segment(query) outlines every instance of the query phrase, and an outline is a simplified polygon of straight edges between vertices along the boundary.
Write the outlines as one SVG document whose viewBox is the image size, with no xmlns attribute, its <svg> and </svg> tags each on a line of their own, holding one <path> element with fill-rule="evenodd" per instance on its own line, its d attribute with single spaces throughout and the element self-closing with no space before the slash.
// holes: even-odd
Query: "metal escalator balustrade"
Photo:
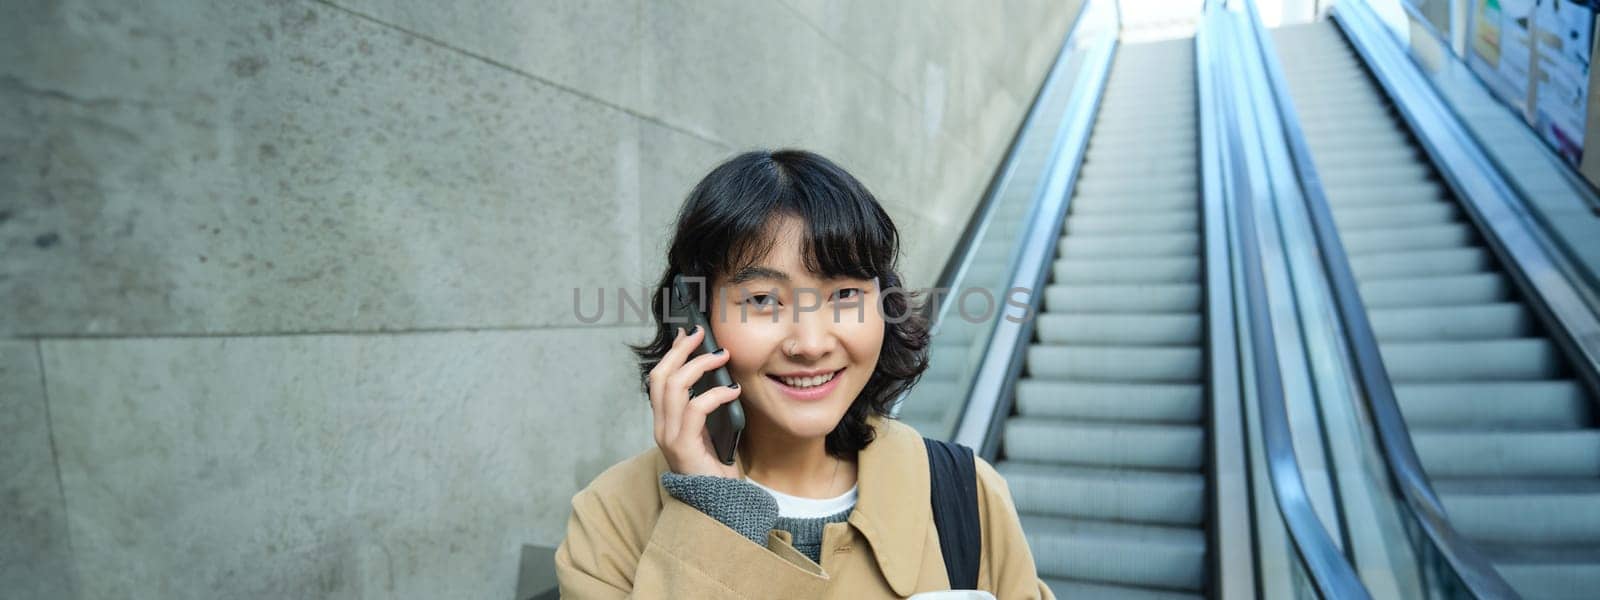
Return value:
<svg viewBox="0 0 1600 600">
<path fill-rule="evenodd" d="M 934 327 L 928 368 L 917 385 L 896 404 L 895 416 L 931 438 L 951 439 L 966 409 L 970 390 L 978 383 L 985 350 L 1003 322 L 996 313 L 982 319 L 982 308 L 973 309 L 974 318 L 963 311 L 962 301 L 976 298 L 981 306 L 983 292 L 1003 308 L 1020 251 L 1032 222 L 1040 218 L 1037 214 L 1053 186 L 1063 185 L 1052 180 L 1053 165 L 1073 136 L 1074 119 L 1068 112 L 1095 99 L 1081 90 L 1100 87 L 1115 40 L 1116 17 L 1113 6 L 1103 0 L 1088 0 L 1081 5 L 1072 29 L 1026 116 L 1012 147 L 937 286 L 952 294 L 924 300 Z"/>
<path fill-rule="evenodd" d="M 1274 37 L 1311 154 L 1398 403 L 1418 456 L 1456 531 L 1469 538 L 1519 592 L 1528 597 L 1582 596 L 1600 584 L 1600 430 L 1594 426 L 1593 401 L 1474 225 L 1390 106 L 1388 100 L 1334 24 L 1328 22 L 1275 29 Z"/>
<path fill-rule="evenodd" d="M 1205 446 L 1198 159 L 1192 39 L 1120 45 L 1101 103 L 1034 332 L 1036 341 L 1027 349 L 1025 372 L 1014 388 L 1017 414 L 1004 422 L 1004 458 L 995 466 L 1008 481 L 1041 574 L 1058 595 L 1114 596 L 1164 592 L 1175 598 L 1202 594 L 1207 584 Z"/>
</svg>

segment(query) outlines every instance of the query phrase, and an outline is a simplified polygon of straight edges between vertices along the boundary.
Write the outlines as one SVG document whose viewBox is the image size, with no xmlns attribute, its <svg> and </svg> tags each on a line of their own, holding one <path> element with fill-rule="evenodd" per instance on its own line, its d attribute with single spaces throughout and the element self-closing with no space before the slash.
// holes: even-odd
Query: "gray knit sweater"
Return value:
<svg viewBox="0 0 1600 600">
<path fill-rule="evenodd" d="M 747 481 L 706 475 L 684 475 L 668 471 L 661 476 L 662 485 L 674 497 L 712 517 L 759 545 L 765 546 L 768 530 L 779 529 L 791 532 L 794 547 L 813 561 L 819 563 L 824 525 L 846 521 L 853 508 L 829 516 L 799 519 L 779 516 L 777 501 L 763 489 Z"/>
</svg>

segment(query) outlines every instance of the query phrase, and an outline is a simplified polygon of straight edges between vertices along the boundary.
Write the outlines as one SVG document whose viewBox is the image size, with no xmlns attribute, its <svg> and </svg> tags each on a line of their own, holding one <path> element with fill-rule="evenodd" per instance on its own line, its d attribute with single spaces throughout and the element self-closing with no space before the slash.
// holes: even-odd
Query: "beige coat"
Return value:
<svg viewBox="0 0 1600 600">
<path fill-rule="evenodd" d="M 567 536 L 556 553 L 556 564 L 563 598 L 837 598 L 844 599 L 903 598 L 918 592 L 948 589 L 948 582 L 931 511 L 928 460 L 920 434 L 898 421 L 873 417 L 877 438 L 858 455 L 858 503 L 846 522 L 825 525 L 820 566 L 792 547 L 788 531 L 772 530 L 764 548 L 668 494 L 658 482 L 667 465 L 655 448 L 609 468 L 573 498 Z M 983 548 L 977 584 L 1000 599 L 1052 598 L 1051 591 L 1039 580 L 1006 483 L 986 461 L 977 458 L 978 499 Z"/>
</svg>

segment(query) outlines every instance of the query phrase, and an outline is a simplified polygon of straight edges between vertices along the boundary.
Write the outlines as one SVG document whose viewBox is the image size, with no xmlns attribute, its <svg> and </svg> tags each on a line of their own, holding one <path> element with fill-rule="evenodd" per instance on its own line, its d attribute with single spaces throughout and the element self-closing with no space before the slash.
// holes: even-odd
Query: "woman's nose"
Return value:
<svg viewBox="0 0 1600 600">
<path fill-rule="evenodd" d="M 792 324 L 790 337 L 785 340 L 785 352 L 792 357 L 813 360 L 821 358 L 837 348 L 838 342 L 830 320 L 831 315 L 823 311 L 798 314 L 796 322 Z"/>
</svg>

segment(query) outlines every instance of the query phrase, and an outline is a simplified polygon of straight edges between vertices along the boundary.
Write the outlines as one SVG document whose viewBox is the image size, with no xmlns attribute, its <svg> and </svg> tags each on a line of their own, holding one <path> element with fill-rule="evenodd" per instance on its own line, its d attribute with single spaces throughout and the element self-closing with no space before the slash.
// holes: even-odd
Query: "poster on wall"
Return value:
<svg viewBox="0 0 1600 600">
<path fill-rule="evenodd" d="M 1577 164 L 1582 156 L 1584 132 L 1586 124 L 1590 58 L 1594 17 L 1593 10 L 1587 1 L 1575 2 L 1568 0 L 1540 0 L 1536 13 L 1537 67 L 1535 73 L 1535 126 L 1542 136 L 1569 162 Z"/>
<path fill-rule="evenodd" d="M 1531 38 L 1530 33 L 1536 0 L 1476 0 L 1476 6 L 1471 51 L 1467 62 L 1496 95 L 1513 106 L 1531 121 L 1527 108 L 1531 105 L 1529 75 L 1532 65 Z"/>
<path fill-rule="evenodd" d="M 1468 64 L 1496 95 L 1516 109 L 1563 158 L 1575 164 L 1581 159 L 1587 119 L 1589 68 L 1594 34 L 1595 14 L 1590 0 L 1474 0 L 1472 32 Z"/>
<path fill-rule="evenodd" d="M 1501 12 L 1498 0 L 1478 0 L 1474 22 L 1476 26 L 1472 36 L 1472 58 L 1486 63 L 1491 71 L 1499 67 L 1500 19 Z"/>
</svg>

